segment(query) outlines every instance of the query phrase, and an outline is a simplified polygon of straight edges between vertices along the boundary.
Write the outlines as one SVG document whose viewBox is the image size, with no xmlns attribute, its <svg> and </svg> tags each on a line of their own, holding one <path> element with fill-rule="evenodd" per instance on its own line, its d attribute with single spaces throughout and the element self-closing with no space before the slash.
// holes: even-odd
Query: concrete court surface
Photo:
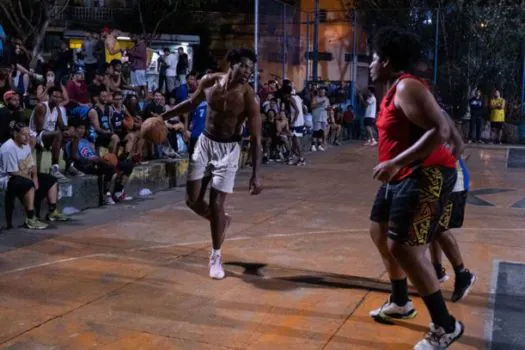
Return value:
<svg viewBox="0 0 525 350">
<path fill-rule="evenodd" d="M 368 317 L 368 312 L 385 302 L 389 285 L 382 263 L 367 233 L 369 212 L 378 184 L 371 177 L 377 151 L 360 145 L 349 145 L 308 156 L 306 168 L 298 168 L 275 164 L 262 168 L 265 191 L 258 198 L 247 195 L 247 173 L 239 174 L 237 192 L 229 198 L 227 206 L 234 219 L 222 251 L 228 277 L 220 282 L 209 279 L 207 267 L 210 244 L 207 223 L 186 209 L 181 189 L 157 194 L 155 199 L 82 213 L 72 222 L 44 232 L 30 232 L 19 229 L 0 235 L 0 344 L 7 349 L 410 349 L 426 332 L 429 318 L 420 298 L 413 297 L 419 313 L 416 319 L 391 326 L 376 323 Z M 502 276 L 498 275 L 498 260 L 514 262 L 525 261 L 525 211 L 520 204 L 525 195 L 525 168 L 507 168 L 508 148 L 468 148 L 473 191 L 464 228 L 456 232 L 467 266 L 478 275 L 478 280 L 469 297 L 459 304 L 448 304 L 452 313 L 466 324 L 466 334 L 452 349 L 523 349 L 516 340 L 523 324 L 525 288 L 518 288 L 513 283 L 525 275 L 522 269 L 512 277 L 506 264 Z M 496 296 L 499 289 L 516 304 L 510 306 Z M 447 299 L 453 287 L 452 279 L 443 285 Z M 504 288 L 498 288 L 497 280 L 503 280 Z M 503 327 L 510 335 L 501 333 Z"/>
</svg>

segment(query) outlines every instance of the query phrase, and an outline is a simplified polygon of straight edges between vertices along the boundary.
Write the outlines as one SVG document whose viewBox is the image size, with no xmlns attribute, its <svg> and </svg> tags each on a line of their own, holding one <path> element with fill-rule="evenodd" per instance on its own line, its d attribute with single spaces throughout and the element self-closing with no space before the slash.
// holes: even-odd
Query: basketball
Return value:
<svg viewBox="0 0 525 350">
<path fill-rule="evenodd" d="M 115 167 L 118 165 L 118 159 L 116 155 L 112 153 L 107 153 L 102 157 L 105 162 L 110 164 Z"/>
<path fill-rule="evenodd" d="M 167 128 L 163 120 L 155 117 L 149 118 L 144 121 L 141 127 L 141 135 L 145 140 L 150 142 L 154 144 L 162 144 L 166 140 L 168 132 Z"/>
</svg>

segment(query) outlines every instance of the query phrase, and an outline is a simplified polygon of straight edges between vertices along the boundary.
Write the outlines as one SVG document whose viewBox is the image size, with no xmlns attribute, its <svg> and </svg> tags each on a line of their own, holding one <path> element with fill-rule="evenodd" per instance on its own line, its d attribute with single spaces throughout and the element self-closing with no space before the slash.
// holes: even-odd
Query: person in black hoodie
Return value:
<svg viewBox="0 0 525 350">
<path fill-rule="evenodd" d="M 482 100 L 481 91 L 477 89 L 474 96 L 469 101 L 470 112 L 471 118 L 470 122 L 469 143 L 476 142 L 481 143 L 481 131 L 483 127 L 484 116 L 486 109 Z"/>
</svg>

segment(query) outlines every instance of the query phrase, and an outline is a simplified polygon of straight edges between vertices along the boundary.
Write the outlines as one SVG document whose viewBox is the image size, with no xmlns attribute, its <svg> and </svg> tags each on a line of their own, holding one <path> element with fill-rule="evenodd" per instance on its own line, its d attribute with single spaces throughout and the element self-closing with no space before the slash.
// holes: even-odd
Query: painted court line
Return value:
<svg viewBox="0 0 525 350">
<path fill-rule="evenodd" d="M 485 337 L 487 346 L 486 349 L 489 350 L 492 348 L 492 341 L 494 320 L 494 316 L 495 298 L 497 287 L 499 271 L 499 265 L 501 261 L 494 259 L 492 265 L 492 270 L 490 286 L 489 292 L 489 296 L 488 315 L 485 324 Z"/>
</svg>

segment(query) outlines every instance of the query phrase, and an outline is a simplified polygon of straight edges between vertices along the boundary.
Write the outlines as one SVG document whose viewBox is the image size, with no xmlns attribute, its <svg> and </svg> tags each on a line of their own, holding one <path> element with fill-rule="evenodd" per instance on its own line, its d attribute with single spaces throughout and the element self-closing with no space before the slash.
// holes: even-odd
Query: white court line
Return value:
<svg viewBox="0 0 525 350">
<path fill-rule="evenodd" d="M 0 272 L 0 276 L 4 276 L 12 273 L 21 272 L 33 269 L 52 265 L 69 262 L 95 257 L 117 257 L 116 255 L 99 253 L 100 254 L 92 254 L 76 257 L 66 258 L 48 262 L 32 265 L 27 266 L 14 269 Z"/>
<path fill-rule="evenodd" d="M 342 234 L 354 232 L 367 232 L 369 228 L 362 228 L 358 229 L 323 230 L 318 231 L 302 232 L 296 232 L 288 234 L 284 233 L 280 234 L 274 234 L 251 236 L 242 236 L 229 238 L 227 241 L 238 241 L 258 239 L 280 238 L 304 236 L 327 234 L 333 234 L 337 233 Z M 4 276 L 8 274 L 25 271 L 37 268 L 58 264 L 96 257 L 121 257 L 120 255 L 99 253 L 100 254 L 90 254 L 83 256 L 61 259 L 54 261 L 47 262 L 39 264 L 25 266 L 11 270 L 0 272 L 0 276 Z M 131 252 L 154 249 L 160 249 L 181 246 L 188 246 L 206 244 L 210 244 L 210 239 L 198 241 L 168 244 L 137 248 L 132 248 L 124 251 Z M 491 231 L 507 231 L 516 232 L 525 231 L 525 228 L 521 229 L 517 228 L 510 228 L 506 229 L 500 228 L 463 228 L 460 230 Z"/>
<path fill-rule="evenodd" d="M 226 238 L 225 242 L 233 241 L 237 241 L 257 239 L 279 238 L 288 237 L 292 237 L 314 235 L 320 234 L 343 233 L 359 232 L 368 231 L 368 228 L 364 228 L 362 229 L 352 229 L 330 230 L 315 231 L 305 232 L 297 232 L 288 234 L 284 233 L 280 234 L 270 234 L 266 235 L 262 234 L 257 236 L 243 236 L 228 238 Z M 130 249 L 130 251 L 146 250 L 151 249 L 159 249 L 172 247 L 177 246 L 187 246 L 205 244 L 210 244 L 210 239 L 198 241 L 177 243 L 137 248 Z"/>
<path fill-rule="evenodd" d="M 494 320 L 494 316 L 495 296 L 497 288 L 500 260 L 495 259 L 493 262 L 491 278 L 491 282 L 489 291 L 489 295 L 488 314 L 485 324 L 485 338 L 487 341 L 486 349 L 489 350 L 492 348 L 492 339 Z"/>
</svg>

